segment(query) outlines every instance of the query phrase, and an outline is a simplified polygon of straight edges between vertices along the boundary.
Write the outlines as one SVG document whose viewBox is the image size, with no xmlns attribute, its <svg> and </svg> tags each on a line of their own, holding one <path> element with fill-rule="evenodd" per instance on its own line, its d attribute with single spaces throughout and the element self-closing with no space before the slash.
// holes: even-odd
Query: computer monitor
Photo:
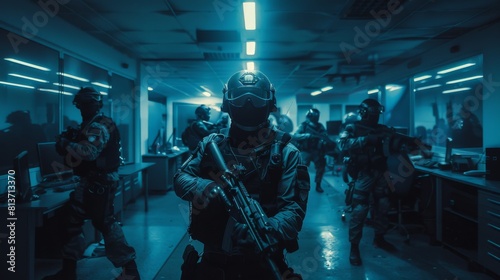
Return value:
<svg viewBox="0 0 500 280">
<path fill-rule="evenodd" d="M 29 169 L 28 152 L 24 151 L 19 154 L 13 159 L 13 169 L 15 174 L 9 174 L 9 182 L 11 177 L 15 180 L 16 196 L 16 202 L 22 203 L 31 201 L 32 195 L 30 175 Z M 10 189 L 8 189 L 8 193 L 10 193 Z"/>
<path fill-rule="evenodd" d="M 40 166 L 40 171 L 43 181 L 51 181 L 66 178 L 73 175 L 73 173 L 71 168 L 64 164 L 64 157 L 58 154 L 55 148 L 55 142 L 43 142 L 38 144 L 38 154 Z"/>
<path fill-rule="evenodd" d="M 339 135 L 342 125 L 342 121 L 340 120 L 334 120 L 332 121 L 327 121 L 326 124 L 326 130 L 328 135 Z"/>
</svg>

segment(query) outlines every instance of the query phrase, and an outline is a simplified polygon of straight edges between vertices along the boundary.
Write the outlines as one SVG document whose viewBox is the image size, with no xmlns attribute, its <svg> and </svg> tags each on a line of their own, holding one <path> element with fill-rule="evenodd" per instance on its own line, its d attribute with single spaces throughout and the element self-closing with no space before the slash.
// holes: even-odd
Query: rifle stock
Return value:
<svg viewBox="0 0 500 280">
<path fill-rule="evenodd" d="M 247 226 L 250 234 L 255 242 L 260 254 L 265 258 L 271 270 L 277 279 L 282 279 L 278 267 L 271 257 L 271 255 L 275 250 L 273 239 L 268 235 L 272 229 L 269 219 L 258 202 L 251 198 L 248 193 L 245 186 L 237 179 L 227 167 L 216 142 L 211 141 L 207 143 L 207 150 L 211 155 L 219 171 L 220 177 L 219 177 L 223 184 L 223 188 L 227 190 L 228 199 L 223 198 L 226 196 L 223 189 L 219 193 L 225 203 L 227 208 L 230 213 L 236 211 L 239 216 Z"/>
</svg>

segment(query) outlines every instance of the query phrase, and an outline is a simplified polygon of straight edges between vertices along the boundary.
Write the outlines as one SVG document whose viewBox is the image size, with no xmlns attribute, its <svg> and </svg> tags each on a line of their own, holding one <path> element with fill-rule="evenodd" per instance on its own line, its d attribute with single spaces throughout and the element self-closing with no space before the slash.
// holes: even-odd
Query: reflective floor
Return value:
<svg viewBox="0 0 500 280">
<path fill-rule="evenodd" d="M 420 227 L 408 227 L 411 233 L 409 242 L 405 242 L 407 237 L 398 229 L 391 230 L 385 237 L 399 250 L 394 253 L 389 253 L 373 246 L 373 229 L 366 225 L 360 249 L 364 265 L 357 267 L 351 266 L 348 259 L 349 255 L 348 230 L 349 213 L 344 221 L 341 217 L 344 206 L 344 186 L 339 177 L 330 172 L 326 175 L 323 185 L 325 192 L 320 194 L 311 189 L 307 214 L 303 229 L 299 236 L 300 250 L 287 256 L 290 266 L 302 274 L 304 279 L 368 279 L 372 280 L 385 279 L 447 279 L 451 280 L 466 279 L 495 279 L 485 273 L 468 271 L 467 262 L 442 246 L 430 246 L 429 237 Z M 143 202 L 141 198 L 128 206 L 124 213 L 124 230 L 128 240 L 136 249 L 138 266 L 143 280 L 180 279 L 180 268 L 184 246 L 190 242 L 186 234 L 187 220 L 187 204 L 177 198 L 172 191 L 164 195 L 150 195 L 150 210 L 146 215 L 143 210 Z M 101 257 L 83 259 L 78 264 L 79 279 L 106 280 L 113 279 L 119 273 L 106 258 Z M 36 274 L 38 279 L 58 269 L 59 260 L 37 260 Z M 200 243 L 191 243 L 201 251 Z"/>
</svg>

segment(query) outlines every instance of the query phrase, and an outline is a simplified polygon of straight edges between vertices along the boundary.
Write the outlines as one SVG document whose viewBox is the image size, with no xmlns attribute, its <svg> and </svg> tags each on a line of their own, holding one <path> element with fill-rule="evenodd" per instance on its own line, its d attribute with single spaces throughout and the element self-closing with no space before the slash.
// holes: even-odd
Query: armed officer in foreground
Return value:
<svg viewBox="0 0 500 280">
<path fill-rule="evenodd" d="M 212 134 L 202 140 L 191 158 L 186 161 L 174 178 L 175 193 L 181 198 L 191 203 L 191 223 L 189 229 L 190 236 L 204 244 L 204 251 L 200 263 L 194 263 L 191 268 L 186 262 L 183 266 L 183 279 L 225 280 L 242 279 L 303 279 L 288 266 L 283 253 L 285 249 L 290 253 L 298 249 L 297 236 L 301 229 L 305 215 L 309 186 L 308 168 L 300 164 L 299 150 L 289 143 L 291 136 L 270 125 L 268 120 L 269 114 L 277 109 L 274 89 L 267 77 L 259 71 L 240 71 L 231 76 L 224 88 L 223 95 L 222 112 L 228 112 L 232 121 L 227 135 Z"/>
<path fill-rule="evenodd" d="M 359 244 L 362 237 L 363 228 L 371 203 L 373 208 L 373 221 L 375 233 L 374 246 L 390 251 L 395 250 L 395 247 L 384 239 L 385 234 L 389 223 L 387 214 L 390 207 L 389 194 L 389 186 L 384 174 L 387 170 L 387 158 L 383 151 L 383 145 L 382 140 L 384 136 L 380 131 L 387 131 L 388 127 L 384 125 L 378 124 L 380 114 L 384 112 L 384 107 L 377 101 L 373 99 L 365 99 L 359 106 L 358 113 L 361 120 L 352 124 L 348 124 L 340 134 L 339 147 L 343 154 L 349 157 L 348 167 L 349 171 L 356 180 L 354 184 L 351 205 L 352 211 L 349 223 L 349 240 L 351 244 L 350 257 L 349 259 L 351 264 L 357 266 L 362 264 L 359 248 Z"/>
<path fill-rule="evenodd" d="M 104 238 L 106 255 L 115 267 L 123 267 L 122 274 L 116 279 L 141 280 L 135 261 L 136 254 L 134 248 L 127 243 L 122 229 L 115 219 L 114 214 L 114 199 L 119 178 L 117 170 L 121 162 L 120 152 L 121 148 L 119 131 L 113 120 L 99 113 L 103 105 L 102 95 L 90 86 L 82 89 L 75 96 L 73 103 L 81 112 L 82 122 L 79 129 L 60 135 L 55 147 L 59 154 L 65 157 L 65 164 L 73 168 L 74 174 L 80 176 L 81 180 L 79 185 L 70 194 L 70 198 L 65 207 L 65 236 L 62 251 L 63 262 L 62 269 L 57 274 L 45 277 L 44 280 L 68 280 L 77 279 L 77 261 L 82 258 L 85 248 L 82 227 L 86 219 L 91 219 L 93 226 L 102 233 Z"/>
</svg>

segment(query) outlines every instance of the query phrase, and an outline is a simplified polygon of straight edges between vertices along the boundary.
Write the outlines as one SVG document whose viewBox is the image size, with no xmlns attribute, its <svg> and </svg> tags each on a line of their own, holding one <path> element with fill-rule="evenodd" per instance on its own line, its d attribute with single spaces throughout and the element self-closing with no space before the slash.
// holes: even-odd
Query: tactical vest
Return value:
<svg viewBox="0 0 500 280">
<path fill-rule="evenodd" d="M 103 175 L 107 173 L 117 171 L 121 161 L 120 157 L 121 155 L 121 141 L 119 132 L 117 127 L 111 118 L 101 115 L 95 118 L 91 123 L 99 123 L 107 129 L 110 135 L 110 138 L 97 158 L 93 161 L 87 161 L 83 160 L 73 168 L 75 175 L 84 176 L 88 176 L 94 174 L 99 175 Z M 83 132 L 90 124 L 90 123 L 80 130 L 77 139 L 77 143 L 84 140 L 88 140 Z"/>
<path fill-rule="evenodd" d="M 289 143 L 291 136 L 287 133 L 280 131 L 273 130 L 275 134 L 274 138 L 262 145 L 254 149 L 240 150 L 230 147 L 228 138 L 223 135 L 224 139 L 218 143 L 219 148 L 229 169 L 233 172 L 244 185 L 251 197 L 260 203 L 265 213 L 269 216 L 273 216 L 278 212 L 276 200 L 277 198 L 277 187 L 281 179 L 283 167 L 282 158 L 282 152 L 284 147 Z M 226 209 L 222 204 L 210 203 L 205 209 L 194 215 L 192 210 L 189 231 L 193 238 L 207 244 L 222 244 L 226 224 L 229 217 Z M 297 184 L 294 199 L 305 212 L 306 208 L 309 189 L 309 174 L 306 166 L 300 165 L 297 168 Z M 210 178 L 210 174 L 218 174 L 214 164 L 209 155 L 205 154 L 203 159 L 200 165 L 201 173 Z M 291 244 L 284 244 L 288 251 L 292 252 L 298 249 L 298 244 L 296 241 Z"/>
</svg>

